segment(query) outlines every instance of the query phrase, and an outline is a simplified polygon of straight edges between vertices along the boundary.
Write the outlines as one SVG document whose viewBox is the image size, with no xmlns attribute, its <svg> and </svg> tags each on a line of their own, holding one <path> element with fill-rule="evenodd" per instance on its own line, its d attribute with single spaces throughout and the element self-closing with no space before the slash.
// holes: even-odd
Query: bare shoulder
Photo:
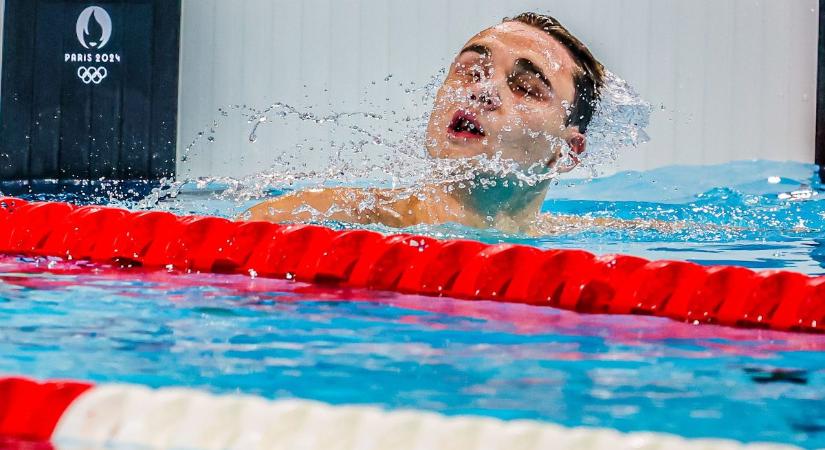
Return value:
<svg viewBox="0 0 825 450">
<path fill-rule="evenodd" d="M 370 223 L 382 223 L 396 227 L 400 221 L 399 216 L 394 210 L 400 206 L 392 190 L 348 188 L 336 188 L 312 189 L 294 192 L 270 199 L 252 207 L 238 218 L 238 219 L 278 222 L 304 222 L 322 220 L 336 220 L 346 222 L 365 224 Z"/>
<path fill-rule="evenodd" d="M 252 207 L 239 217 L 239 219 L 278 222 L 297 222 L 314 220 L 314 216 L 323 214 L 330 210 L 346 194 L 338 189 L 312 189 L 288 193 L 275 198 L 266 200 Z"/>
</svg>

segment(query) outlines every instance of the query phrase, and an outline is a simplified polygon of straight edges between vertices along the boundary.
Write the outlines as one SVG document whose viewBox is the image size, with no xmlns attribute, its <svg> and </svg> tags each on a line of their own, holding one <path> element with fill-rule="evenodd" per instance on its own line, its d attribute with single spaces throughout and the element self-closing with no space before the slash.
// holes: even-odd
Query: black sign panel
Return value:
<svg viewBox="0 0 825 450">
<path fill-rule="evenodd" d="M 128 0 L 95 2 L 64 0 L 6 0 L 4 30 L 0 117 L 0 179 L 155 179 L 174 175 L 175 164 L 180 14 L 180 0 Z"/>
<path fill-rule="evenodd" d="M 825 0 L 819 0 L 819 7 L 818 61 L 817 88 L 816 130 L 815 139 L 815 162 L 819 167 L 819 174 L 821 182 L 825 184 Z"/>
</svg>

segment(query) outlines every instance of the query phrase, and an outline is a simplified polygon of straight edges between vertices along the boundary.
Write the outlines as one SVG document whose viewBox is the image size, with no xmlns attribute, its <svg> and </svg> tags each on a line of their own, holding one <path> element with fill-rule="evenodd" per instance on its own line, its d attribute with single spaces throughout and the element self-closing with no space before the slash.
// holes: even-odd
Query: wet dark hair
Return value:
<svg viewBox="0 0 825 450">
<path fill-rule="evenodd" d="M 512 18 L 504 18 L 504 22 L 520 22 L 541 29 L 560 43 L 570 52 L 579 69 L 574 75 L 575 95 L 566 126 L 577 126 L 581 133 L 585 133 L 597 106 L 601 89 L 604 83 L 605 70 L 603 66 L 593 55 L 588 48 L 553 17 L 532 12 L 526 12 Z"/>
</svg>

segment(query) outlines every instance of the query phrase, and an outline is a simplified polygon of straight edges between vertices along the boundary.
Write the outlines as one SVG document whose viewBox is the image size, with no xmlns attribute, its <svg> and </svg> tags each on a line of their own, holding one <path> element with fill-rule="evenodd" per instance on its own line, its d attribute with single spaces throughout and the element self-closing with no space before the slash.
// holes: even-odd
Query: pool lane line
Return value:
<svg viewBox="0 0 825 450">
<path fill-rule="evenodd" d="M 233 222 L 219 217 L 177 216 L 164 211 L 134 212 L 110 207 L 90 206 L 81 207 L 59 202 L 30 203 L 20 199 L 0 198 L 0 253 L 55 257 L 183 272 L 231 273 L 399 292 L 409 294 L 507 302 L 554 307 L 586 313 L 653 315 L 695 324 L 711 323 L 737 327 L 825 333 L 825 277 L 813 277 L 790 271 L 758 271 L 732 266 L 707 267 L 685 261 L 651 261 L 630 255 L 597 255 L 581 250 L 542 250 L 534 247 L 510 244 L 491 245 L 469 240 L 444 241 L 410 234 L 385 235 L 367 230 L 337 231 L 317 225 L 281 225 L 263 222 Z"/>
<path fill-rule="evenodd" d="M 570 428 L 543 422 L 526 420 L 506 421 L 478 416 L 445 416 L 437 413 L 409 410 L 389 411 L 369 406 L 335 406 L 319 402 L 296 399 L 274 400 L 242 395 L 214 395 L 186 388 L 164 388 L 155 390 L 136 385 L 118 384 L 95 385 L 62 381 L 42 383 L 22 378 L 0 378 L 0 442 L 32 442 L 64 448 L 195 448 L 205 450 L 215 449 L 390 450 L 530 450 L 534 449 L 575 450 L 603 449 L 616 450 L 667 449 L 678 450 L 790 450 L 798 447 L 768 443 L 746 444 L 724 439 L 686 439 L 671 434 L 643 432 L 622 433 L 615 430 L 582 427 Z"/>
</svg>

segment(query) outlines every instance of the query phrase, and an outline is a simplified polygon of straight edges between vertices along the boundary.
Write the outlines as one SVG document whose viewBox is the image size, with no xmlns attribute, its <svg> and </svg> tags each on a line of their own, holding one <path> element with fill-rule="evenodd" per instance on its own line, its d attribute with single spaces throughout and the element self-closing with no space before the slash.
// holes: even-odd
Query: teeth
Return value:
<svg viewBox="0 0 825 450">
<path fill-rule="evenodd" d="M 462 117 L 458 118 L 451 128 L 455 132 L 468 132 L 472 134 L 479 135 L 484 135 L 483 131 L 481 127 L 477 125 L 467 118 Z"/>
<path fill-rule="evenodd" d="M 481 134 L 481 129 L 466 119 L 460 119 L 452 129 L 457 132 L 466 131 L 470 132 L 474 134 Z"/>
</svg>

